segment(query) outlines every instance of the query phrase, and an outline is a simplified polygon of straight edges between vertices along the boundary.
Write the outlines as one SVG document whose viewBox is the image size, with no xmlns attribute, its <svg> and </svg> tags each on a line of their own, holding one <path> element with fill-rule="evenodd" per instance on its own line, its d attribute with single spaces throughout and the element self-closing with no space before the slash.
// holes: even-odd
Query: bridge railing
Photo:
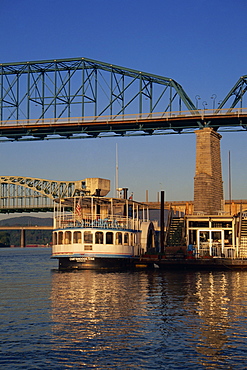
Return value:
<svg viewBox="0 0 247 370">
<path fill-rule="evenodd" d="M 41 125 L 47 126 L 64 125 L 80 125 L 84 123 L 88 123 L 93 125 L 96 123 L 103 123 L 123 121 L 157 120 L 161 119 L 162 120 L 167 119 L 165 120 L 187 117 L 198 117 L 202 119 L 209 116 L 233 116 L 239 117 L 247 114 L 247 108 L 234 108 L 228 109 L 200 109 L 194 110 L 161 112 L 145 113 L 130 114 L 112 115 L 88 116 L 82 117 L 71 117 L 67 118 L 63 117 L 59 118 L 46 118 L 32 119 L 10 120 L 0 121 L 0 127 L 19 127 Z"/>
</svg>

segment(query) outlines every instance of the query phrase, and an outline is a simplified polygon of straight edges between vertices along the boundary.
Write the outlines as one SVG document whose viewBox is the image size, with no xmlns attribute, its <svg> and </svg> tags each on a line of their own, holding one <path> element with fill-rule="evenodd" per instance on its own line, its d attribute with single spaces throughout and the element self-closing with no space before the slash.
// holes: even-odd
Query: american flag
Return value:
<svg viewBox="0 0 247 370">
<path fill-rule="evenodd" d="M 77 215 L 81 215 L 81 199 L 79 199 L 77 205 L 76 206 L 76 210 L 75 211 Z"/>
</svg>

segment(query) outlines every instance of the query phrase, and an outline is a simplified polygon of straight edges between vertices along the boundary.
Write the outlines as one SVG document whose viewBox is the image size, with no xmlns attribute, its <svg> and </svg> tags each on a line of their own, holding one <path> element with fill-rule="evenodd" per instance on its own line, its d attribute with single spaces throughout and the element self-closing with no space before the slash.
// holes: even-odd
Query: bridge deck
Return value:
<svg viewBox="0 0 247 370">
<path fill-rule="evenodd" d="M 37 119 L 0 121 L 0 141 L 13 140 L 30 140 L 51 139 L 56 137 L 65 138 L 63 137 L 78 138 L 112 136 L 120 135 L 124 136 L 137 135 L 173 133 L 193 132 L 193 130 L 205 127 L 210 127 L 222 130 L 222 129 L 235 131 L 247 129 L 247 108 L 234 108 L 230 112 L 228 108 L 215 111 L 211 110 L 184 111 L 140 114 L 113 116 L 101 116 L 49 119 Z"/>
</svg>

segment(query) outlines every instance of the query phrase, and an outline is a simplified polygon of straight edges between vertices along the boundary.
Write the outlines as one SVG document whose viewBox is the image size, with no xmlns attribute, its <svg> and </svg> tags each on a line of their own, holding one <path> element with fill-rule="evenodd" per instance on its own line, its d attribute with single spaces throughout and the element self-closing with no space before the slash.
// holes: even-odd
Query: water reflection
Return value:
<svg viewBox="0 0 247 370">
<path fill-rule="evenodd" d="M 55 322 L 54 328 L 54 332 L 60 331 L 70 337 L 70 341 L 79 341 L 84 338 L 89 339 L 101 335 L 102 328 L 110 335 L 115 335 L 116 330 L 120 331 L 123 336 L 125 332 L 124 320 L 132 320 L 136 313 L 135 312 L 136 289 L 139 288 L 133 280 L 134 276 L 128 275 L 123 276 L 116 274 L 99 274 L 89 271 L 78 273 L 59 273 L 53 275 L 52 283 L 52 315 Z M 121 328 L 118 322 L 122 319 Z M 135 290 L 132 289 L 135 285 Z"/>
<path fill-rule="evenodd" d="M 52 303 L 53 341 L 55 354 L 64 363 L 73 363 L 73 366 L 91 366 L 100 369 L 119 367 L 127 369 L 134 368 L 156 369 L 160 368 L 209 369 L 230 369 L 234 366 L 239 369 L 243 368 L 244 354 L 247 332 L 246 318 L 247 300 L 247 272 L 209 272 L 176 273 L 168 272 L 100 273 L 93 271 L 80 271 L 69 273 L 53 272 L 51 297 Z"/>
<path fill-rule="evenodd" d="M 198 274 L 197 284 L 195 294 L 198 300 L 197 307 L 197 314 L 200 318 L 200 325 L 195 330 L 198 334 L 198 342 L 196 346 L 197 352 L 201 354 L 201 361 L 204 365 L 210 355 L 210 369 L 220 365 L 225 369 L 227 364 L 232 362 L 232 357 L 234 357 L 234 362 L 239 366 L 246 366 L 238 358 L 240 351 L 239 345 L 242 341 L 242 346 L 244 346 L 247 333 L 246 320 L 246 310 L 247 306 L 246 295 L 247 291 L 246 276 L 246 272 L 226 272 L 220 273 Z M 238 328 L 238 340 L 236 341 L 235 331 L 237 326 Z"/>
</svg>

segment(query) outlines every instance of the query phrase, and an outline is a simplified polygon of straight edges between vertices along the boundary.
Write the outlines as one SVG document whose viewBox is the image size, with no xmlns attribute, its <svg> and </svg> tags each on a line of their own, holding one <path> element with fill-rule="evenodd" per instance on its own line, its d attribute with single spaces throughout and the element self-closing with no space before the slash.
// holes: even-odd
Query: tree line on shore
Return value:
<svg viewBox="0 0 247 370">
<path fill-rule="evenodd" d="M 44 218 L 25 216 L 20 217 L 16 217 L 8 219 L 2 220 L 0 222 L 0 226 L 23 226 L 27 225 L 48 226 L 52 225 L 52 218 Z M 52 240 L 52 234 L 50 230 L 26 230 L 25 235 L 26 241 L 26 245 L 50 245 Z M 16 246 L 20 246 L 20 230 L 2 230 L 0 233 L 0 247 L 8 247 L 12 245 Z"/>
</svg>

